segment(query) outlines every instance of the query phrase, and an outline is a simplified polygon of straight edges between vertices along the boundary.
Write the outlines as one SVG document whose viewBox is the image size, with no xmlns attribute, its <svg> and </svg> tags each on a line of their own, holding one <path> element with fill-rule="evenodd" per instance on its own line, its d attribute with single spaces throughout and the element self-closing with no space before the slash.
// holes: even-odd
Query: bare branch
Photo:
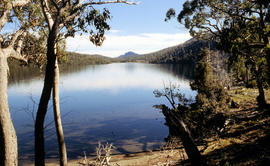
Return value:
<svg viewBox="0 0 270 166">
<path fill-rule="evenodd" d="M 167 99 L 175 111 L 175 109 L 176 109 L 174 100 L 172 94 L 170 94 L 165 90 L 167 89 L 165 84 L 163 81 L 163 85 L 164 93 L 162 95 Z M 169 91 L 172 92 L 171 85 L 171 81 L 170 84 Z"/>
<path fill-rule="evenodd" d="M 75 7 L 71 15 L 67 16 L 64 21 L 60 26 L 61 27 L 62 27 L 65 25 L 63 24 L 72 20 L 77 17 L 78 17 L 78 11 L 85 7 L 95 5 L 111 4 L 114 3 L 122 3 L 132 5 L 136 5 L 140 3 L 141 2 L 133 3 L 135 2 L 131 2 L 124 0 L 120 0 L 108 1 L 104 1 L 94 2 L 92 1 L 88 3 L 81 3 L 83 2 L 78 3 L 76 3 L 80 1 L 79 0 L 74 4 L 75 6 Z"/>
<path fill-rule="evenodd" d="M 118 3 L 122 3 L 132 5 L 136 5 L 140 3 L 141 2 L 133 3 L 135 2 L 131 2 L 124 0 L 115 0 L 113 1 L 105 1 L 91 2 L 83 4 L 84 5 L 86 6 L 91 5 L 100 5 L 105 4 Z"/>
<path fill-rule="evenodd" d="M 170 89 L 170 95 L 173 107 L 174 106 L 175 106 L 174 96 L 173 91 L 172 83 L 170 81 L 169 89 L 170 87 L 169 91 Z"/>
<path fill-rule="evenodd" d="M 131 2 L 124 0 L 115 0 L 111 1 L 102 1 L 94 2 L 92 1 L 88 3 L 85 3 L 77 7 L 81 8 L 91 5 L 98 5 L 109 4 L 118 3 L 122 3 L 132 5 L 136 5 L 140 3 L 141 2 L 134 3 L 136 2 Z"/>
</svg>

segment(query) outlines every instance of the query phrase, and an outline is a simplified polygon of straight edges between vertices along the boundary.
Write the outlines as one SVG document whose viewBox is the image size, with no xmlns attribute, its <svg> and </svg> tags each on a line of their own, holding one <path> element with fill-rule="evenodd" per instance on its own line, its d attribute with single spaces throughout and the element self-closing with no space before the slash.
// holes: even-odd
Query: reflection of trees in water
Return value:
<svg viewBox="0 0 270 166">
<path fill-rule="evenodd" d="M 43 78 L 44 70 L 40 70 L 38 67 L 33 64 L 28 65 L 30 66 L 25 66 L 19 65 L 19 62 L 13 61 L 11 62 L 13 63 L 9 63 L 10 71 L 9 81 L 9 85 L 16 84 L 20 82 L 21 81 L 30 82 L 31 79 L 36 78 Z M 188 80 L 192 79 L 193 73 L 193 65 L 188 64 L 156 64 L 149 66 L 150 67 L 164 72 L 174 76 L 181 79 L 186 79 Z M 82 71 L 86 69 L 90 69 L 94 71 L 104 67 L 107 65 L 79 65 L 60 64 L 60 71 L 62 75 L 74 73 Z M 125 65 L 126 70 L 130 71 L 134 71 L 136 67 L 136 65 L 132 63 Z M 144 66 L 139 66 L 142 67 Z"/>
<path fill-rule="evenodd" d="M 131 72 L 135 71 L 136 67 L 137 66 L 133 63 L 127 63 L 127 65 L 125 65 L 125 69 L 129 72 Z"/>
<path fill-rule="evenodd" d="M 178 78 L 183 79 L 191 80 L 193 78 L 194 70 L 195 65 L 191 64 L 157 64 L 153 66 L 156 67 L 160 70 L 169 74 L 173 74 L 174 76 Z"/>
<path fill-rule="evenodd" d="M 14 60 L 10 60 L 9 58 L 9 85 L 16 84 L 20 82 L 20 81 L 24 81 L 31 80 L 33 78 L 41 76 L 43 73 L 38 67 L 33 64 L 30 64 L 27 66 L 20 65 L 20 64 L 21 63 Z"/>
<path fill-rule="evenodd" d="M 17 84 L 21 81 L 30 82 L 32 79 L 37 78 L 43 78 L 44 72 L 45 69 L 40 70 L 38 67 L 33 64 L 26 66 L 19 65 L 19 62 L 11 61 L 13 62 L 9 63 L 10 72 L 9 79 L 9 85 Z M 60 73 L 64 74 L 62 75 L 74 73 L 84 70 L 89 67 L 94 68 L 97 66 L 95 65 L 73 65 L 61 64 L 59 65 L 60 71 Z"/>
</svg>

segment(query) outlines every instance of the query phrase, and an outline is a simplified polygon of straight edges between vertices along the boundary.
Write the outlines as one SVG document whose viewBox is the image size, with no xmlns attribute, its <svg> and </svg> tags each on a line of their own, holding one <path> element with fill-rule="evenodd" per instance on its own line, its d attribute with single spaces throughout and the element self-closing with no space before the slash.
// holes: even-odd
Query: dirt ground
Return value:
<svg viewBox="0 0 270 166">
<path fill-rule="evenodd" d="M 183 160 L 187 159 L 187 157 L 182 147 L 177 149 L 166 149 L 168 150 L 162 149 L 154 151 L 143 152 L 123 155 L 115 155 L 111 156 L 110 162 L 111 166 L 151 166 L 149 165 L 154 166 L 154 165 L 159 166 L 171 165 L 175 165 L 180 161 L 178 160 Z M 87 166 L 95 163 L 95 158 L 86 158 L 82 157 L 81 159 L 69 161 L 68 164 L 70 166 Z M 59 165 L 56 160 L 46 160 L 46 166 L 54 166 Z M 27 162 L 27 161 L 22 164 L 22 166 L 33 166 L 33 163 Z"/>
</svg>

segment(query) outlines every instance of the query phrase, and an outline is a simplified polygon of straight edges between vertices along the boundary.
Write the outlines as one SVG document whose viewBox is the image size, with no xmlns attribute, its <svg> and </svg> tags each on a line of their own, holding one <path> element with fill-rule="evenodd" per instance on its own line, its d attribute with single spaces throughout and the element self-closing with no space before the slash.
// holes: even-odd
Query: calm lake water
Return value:
<svg viewBox="0 0 270 166">
<path fill-rule="evenodd" d="M 115 147 L 114 153 L 128 153 L 154 149 L 159 147 L 164 142 L 164 138 L 168 136 L 168 128 L 164 124 L 164 117 L 162 113 L 153 107 L 153 105 L 167 103 L 165 99 L 159 98 L 155 98 L 153 94 L 154 89 L 163 89 L 163 83 L 173 82 L 179 84 L 183 92 L 188 96 L 194 96 L 195 92 L 191 91 L 189 85 L 189 78 L 191 74 L 191 69 L 178 65 L 162 65 L 150 64 L 128 63 L 101 65 L 82 67 L 79 69 L 61 73 L 60 78 L 60 88 L 61 110 L 65 138 L 69 159 L 76 158 L 83 156 L 84 150 L 88 156 L 94 153 L 97 145 L 99 141 L 103 143 L 107 142 L 112 143 Z M 43 76 L 30 78 L 23 80 L 11 81 L 8 89 L 9 103 L 13 120 L 16 130 L 18 138 L 20 159 L 33 159 L 34 145 L 34 133 L 33 129 L 34 123 L 33 116 L 36 111 L 43 85 Z M 51 102 L 46 119 L 46 154 L 48 158 L 57 157 L 57 143 L 53 119 Z"/>
</svg>

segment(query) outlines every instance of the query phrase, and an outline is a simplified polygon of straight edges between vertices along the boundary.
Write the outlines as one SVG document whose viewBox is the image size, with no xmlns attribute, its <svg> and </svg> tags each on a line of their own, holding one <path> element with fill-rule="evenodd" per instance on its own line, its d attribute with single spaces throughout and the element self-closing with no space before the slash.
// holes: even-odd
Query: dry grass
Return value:
<svg viewBox="0 0 270 166">
<path fill-rule="evenodd" d="M 256 97 L 257 97 L 259 93 L 258 94 L 258 89 L 249 88 L 241 87 L 233 87 L 229 92 L 230 97 L 236 102 L 242 105 L 242 106 L 253 105 L 253 107 L 256 102 Z M 270 101 L 270 89 L 265 89 L 265 97 L 269 104 Z"/>
<path fill-rule="evenodd" d="M 226 113 L 233 121 L 227 128 L 225 133 L 215 138 L 208 139 L 207 146 L 203 153 L 203 154 L 207 159 L 209 165 L 270 165 L 270 117 L 269 108 L 267 109 L 261 110 L 257 108 L 256 99 L 258 92 L 256 89 L 247 89 L 242 87 L 233 88 L 229 93 L 231 97 L 235 102 L 239 104 L 239 108 L 230 109 L 230 111 Z M 265 90 L 266 98 L 268 103 L 270 103 L 270 90 Z"/>
<path fill-rule="evenodd" d="M 85 153 L 85 155 L 78 163 L 77 161 L 77 165 L 82 166 L 169 166 L 176 165 L 179 161 L 180 160 L 186 160 L 187 156 L 183 148 L 179 148 L 179 146 L 178 141 L 177 141 L 173 139 L 171 141 L 162 146 L 159 150 L 131 154 L 121 155 L 111 155 L 111 151 L 113 147 L 112 144 L 101 145 L 100 142 L 96 150 L 96 157 L 95 159 L 91 158 L 88 158 Z M 75 164 L 76 163 L 72 162 L 71 165 Z"/>
<path fill-rule="evenodd" d="M 87 157 L 86 153 L 84 151 L 84 156 L 82 160 L 79 163 L 79 165 L 84 166 L 108 166 L 112 165 L 110 163 L 111 155 L 111 151 L 114 147 L 113 144 L 105 143 L 107 144 L 103 145 L 99 142 L 97 147 L 96 148 L 96 157 L 95 161 L 93 161 Z"/>
</svg>

